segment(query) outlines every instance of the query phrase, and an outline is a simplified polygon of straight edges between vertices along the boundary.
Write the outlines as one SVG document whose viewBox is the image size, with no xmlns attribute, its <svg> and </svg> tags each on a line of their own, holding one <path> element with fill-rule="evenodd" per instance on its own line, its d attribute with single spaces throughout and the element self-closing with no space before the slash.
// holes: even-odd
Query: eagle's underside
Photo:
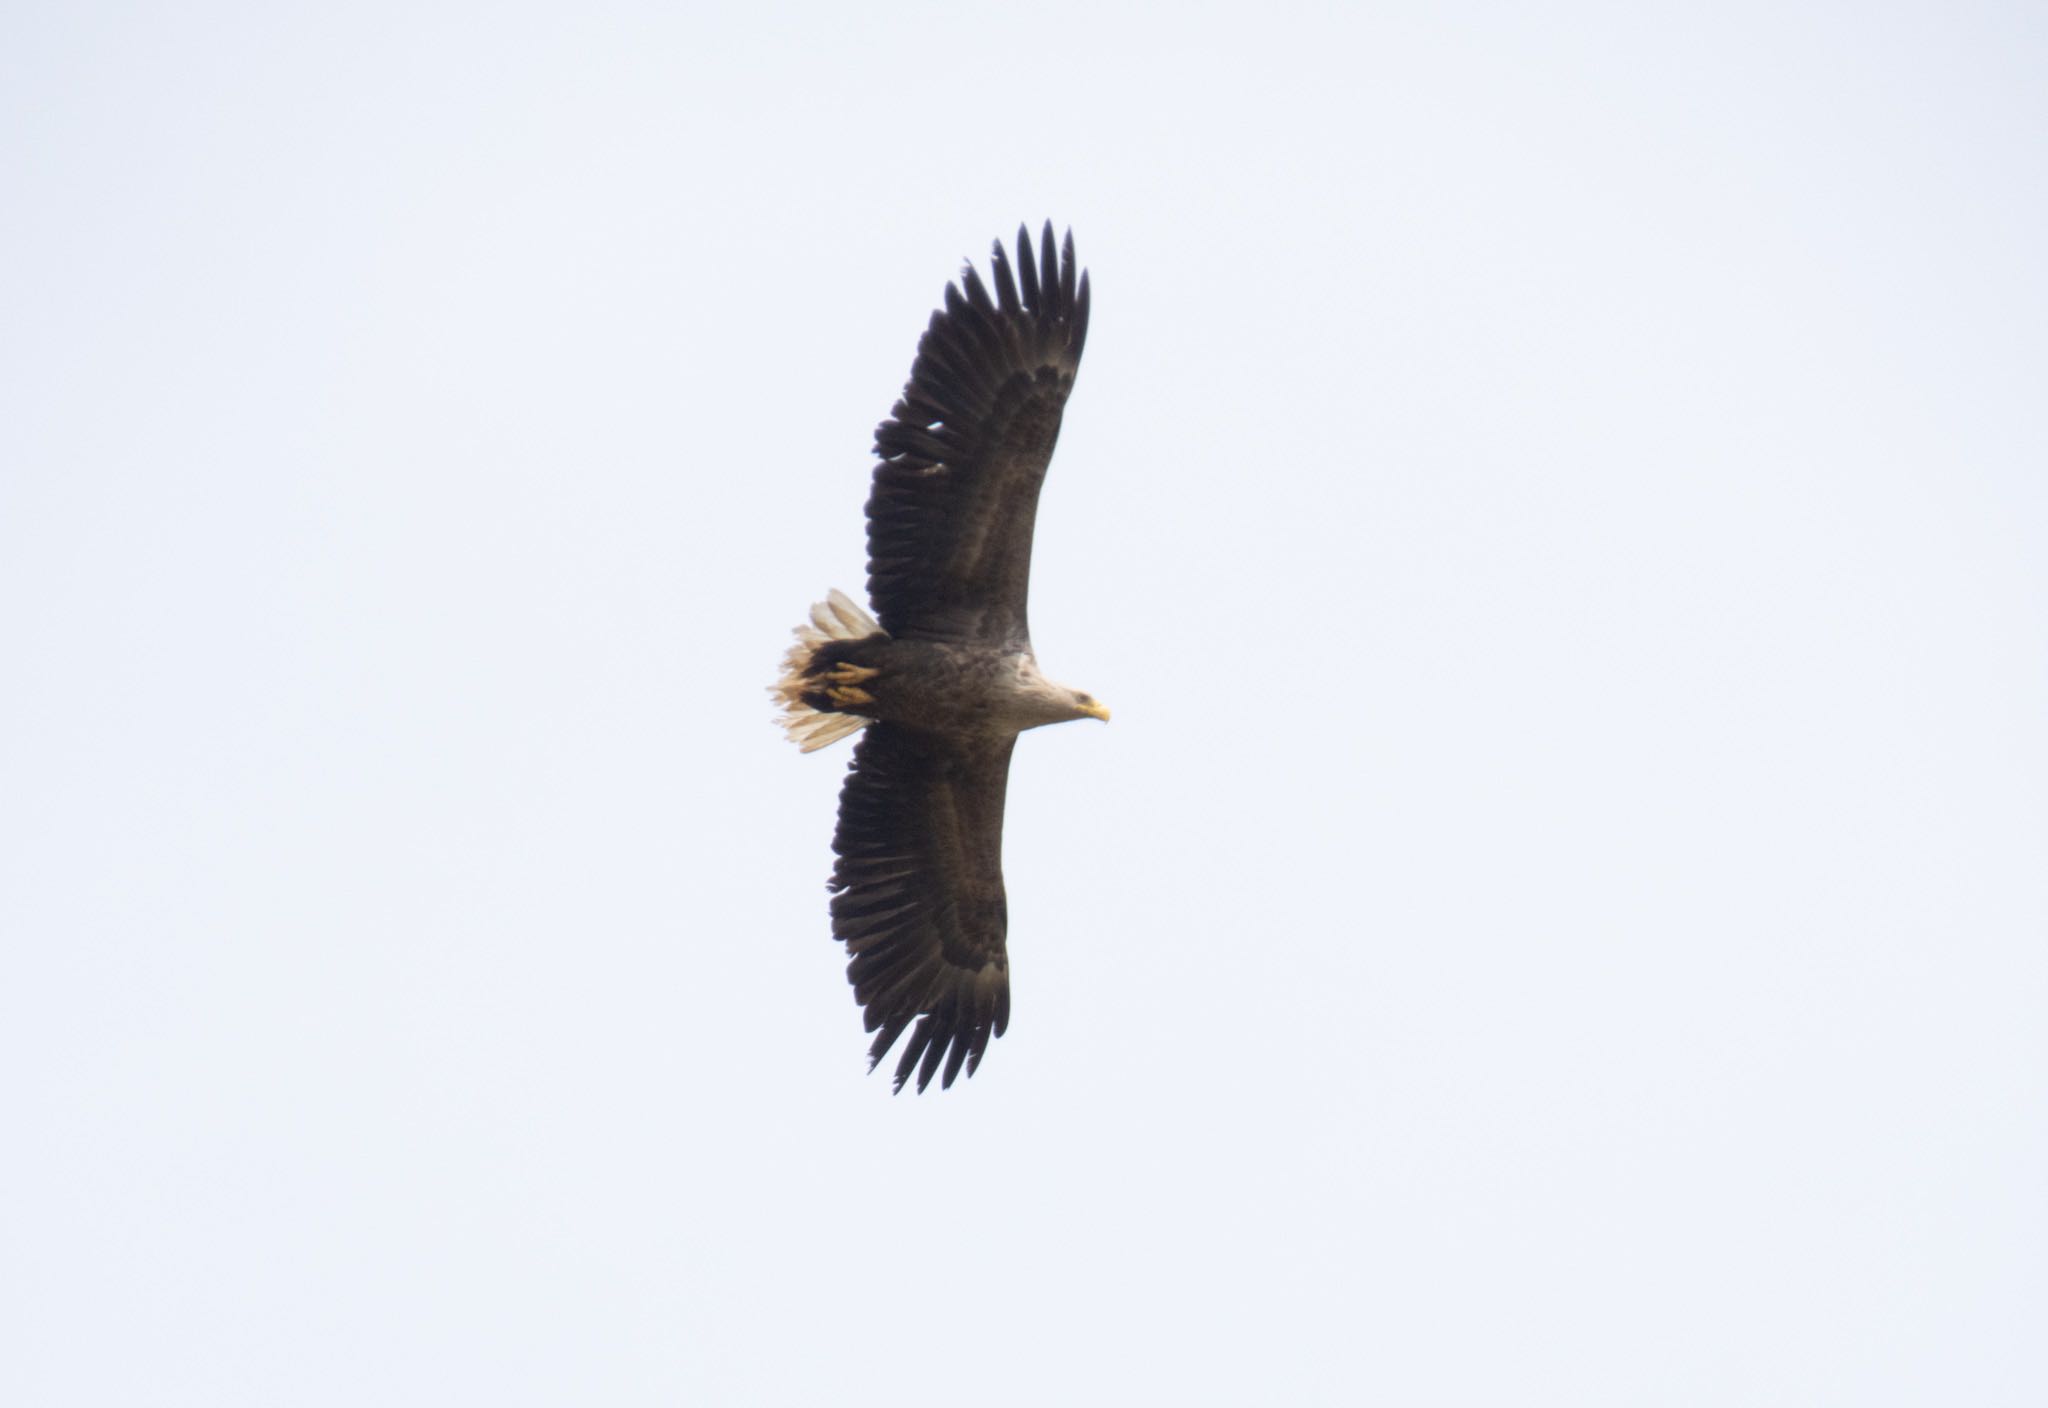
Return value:
<svg viewBox="0 0 2048 1408">
<path fill-rule="evenodd" d="M 1085 339 L 1089 285 L 1074 263 L 1071 235 L 1056 254 L 1049 223 L 1037 250 L 1020 229 L 1015 270 L 999 242 L 992 265 L 994 296 L 970 266 L 930 321 L 902 398 L 875 434 L 879 462 L 867 510 L 871 615 L 838 591 L 811 611 L 774 689 L 789 736 L 808 752 L 863 729 L 841 796 L 830 907 L 834 936 L 847 946 L 849 978 L 871 1033 L 870 1067 L 909 1033 L 894 1072 L 894 1088 L 971 1074 L 1008 1021 L 1007 909 L 1000 860 L 1005 791 L 1015 737 L 1026 728 L 1109 712 L 1090 697 L 1047 680 L 1035 664 L 1026 617 L 1032 530 L 1038 496 Z"/>
</svg>

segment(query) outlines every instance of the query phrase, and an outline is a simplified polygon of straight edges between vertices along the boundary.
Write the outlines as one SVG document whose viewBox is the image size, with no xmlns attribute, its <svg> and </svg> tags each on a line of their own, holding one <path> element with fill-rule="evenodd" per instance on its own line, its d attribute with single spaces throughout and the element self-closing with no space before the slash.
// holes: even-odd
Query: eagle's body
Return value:
<svg viewBox="0 0 2048 1408">
<path fill-rule="evenodd" d="M 866 727 L 842 792 L 832 887 L 833 933 L 850 952 L 849 976 L 872 1032 L 871 1066 L 910 1030 L 894 1076 L 898 1090 L 914 1073 L 921 1091 L 944 1062 L 942 1086 L 974 1068 L 1008 1020 L 1007 914 L 1001 867 L 1001 834 L 1009 761 L 1017 734 L 1034 726 L 1109 713 L 1088 695 L 1051 682 L 1037 669 L 1025 606 L 1036 503 L 1086 336 L 1089 281 L 1075 266 L 1071 235 L 1056 255 L 1049 223 L 1037 252 L 1021 229 L 1015 278 L 1000 242 L 993 258 L 994 297 L 970 266 L 929 323 L 901 401 L 876 433 L 878 464 L 868 505 L 869 589 L 876 617 L 837 591 L 813 609 L 775 689 L 789 734 L 806 752 Z"/>
<path fill-rule="evenodd" d="M 836 711 L 849 692 L 842 686 L 835 695 L 830 679 L 853 678 L 866 698 L 849 704 L 862 717 L 945 733 L 960 739 L 1010 739 L 1024 729 L 1074 718 L 1072 691 L 1046 681 L 1029 651 L 992 650 L 948 642 L 894 639 L 884 633 L 859 639 L 832 642 L 814 655 L 810 679 L 817 681 L 803 696 L 804 704 L 821 711 Z"/>
</svg>

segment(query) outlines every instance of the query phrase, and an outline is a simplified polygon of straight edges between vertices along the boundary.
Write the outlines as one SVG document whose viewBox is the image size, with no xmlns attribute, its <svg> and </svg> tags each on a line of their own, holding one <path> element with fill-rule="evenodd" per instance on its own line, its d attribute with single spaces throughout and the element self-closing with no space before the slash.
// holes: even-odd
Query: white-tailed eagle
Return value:
<svg viewBox="0 0 2048 1408">
<path fill-rule="evenodd" d="M 863 728 L 840 799 L 830 905 L 833 933 L 849 953 L 848 976 L 871 1033 L 870 1070 L 908 1032 L 894 1075 L 896 1091 L 914 1076 L 921 1092 L 940 1071 L 942 1088 L 975 1071 L 990 1040 L 1006 1030 L 1010 1006 L 1001 846 L 1007 777 L 1016 736 L 1027 728 L 1110 713 L 1089 695 L 1048 681 L 1035 661 L 1027 623 L 1028 579 L 1037 502 L 1082 354 L 1089 313 L 1089 281 L 1076 265 L 1071 233 L 1057 251 L 1049 221 L 1037 249 L 1020 227 L 1014 269 L 1001 242 L 994 244 L 991 291 L 970 264 L 929 321 L 902 396 L 875 434 L 876 469 L 867 506 L 868 586 L 874 616 L 837 590 L 812 609 L 774 689 L 787 733 L 806 753 Z"/>
</svg>

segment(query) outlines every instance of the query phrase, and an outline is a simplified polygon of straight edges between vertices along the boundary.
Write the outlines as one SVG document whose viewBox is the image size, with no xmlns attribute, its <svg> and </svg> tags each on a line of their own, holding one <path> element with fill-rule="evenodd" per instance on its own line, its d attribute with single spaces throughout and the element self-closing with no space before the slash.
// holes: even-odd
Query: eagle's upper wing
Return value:
<svg viewBox="0 0 2048 1408">
<path fill-rule="evenodd" d="M 864 732 L 842 791 L 834 848 L 838 856 L 831 883 L 833 932 L 850 950 L 849 975 L 869 1031 L 879 1030 L 870 1050 L 871 1069 L 916 1019 L 917 1023 L 894 1071 L 898 1091 L 914 1072 L 921 1092 L 944 1059 L 943 1086 L 950 1086 L 963 1066 L 971 1076 L 991 1038 L 1003 1034 L 1009 1015 L 1006 900 L 1001 870 L 1001 833 L 1012 738 L 969 742 L 882 721 Z"/>
<path fill-rule="evenodd" d="M 868 507 L 869 593 L 881 625 L 895 637 L 1026 644 L 1028 577 L 1037 500 L 1082 353 L 1090 305 L 1087 275 L 1077 272 L 1071 232 L 1056 257 L 1049 221 L 1035 258 L 1027 232 L 1019 227 L 1016 278 L 1000 241 L 993 253 L 994 299 L 970 264 L 958 285 L 949 285 L 920 342 L 909 382 L 889 418 L 876 431 L 877 466 Z"/>
</svg>

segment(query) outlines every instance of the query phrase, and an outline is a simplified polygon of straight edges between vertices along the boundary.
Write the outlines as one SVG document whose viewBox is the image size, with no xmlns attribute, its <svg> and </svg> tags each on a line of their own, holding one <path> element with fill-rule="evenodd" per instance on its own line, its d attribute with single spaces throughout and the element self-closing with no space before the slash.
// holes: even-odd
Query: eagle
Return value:
<svg viewBox="0 0 2048 1408">
<path fill-rule="evenodd" d="M 863 729 L 840 795 L 830 890 L 831 931 L 849 955 L 847 974 L 870 1033 L 870 1071 L 907 1032 L 891 1090 L 974 1074 L 991 1039 L 1005 1033 L 1010 1013 L 1006 894 L 1000 860 L 1006 789 L 1014 743 L 1024 729 L 1111 713 L 1090 694 L 1050 681 L 1036 663 L 1027 620 L 1028 581 L 1037 503 L 1081 358 L 1089 317 L 1089 281 L 1077 268 L 1071 231 L 1057 248 L 1049 221 L 1036 248 L 1020 225 L 1014 267 L 1000 239 L 993 245 L 990 288 L 970 262 L 929 320 L 901 398 L 875 432 L 876 465 L 866 510 L 870 613 L 837 589 L 812 608 L 773 688 L 786 734 L 807 753 Z"/>
</svg>

